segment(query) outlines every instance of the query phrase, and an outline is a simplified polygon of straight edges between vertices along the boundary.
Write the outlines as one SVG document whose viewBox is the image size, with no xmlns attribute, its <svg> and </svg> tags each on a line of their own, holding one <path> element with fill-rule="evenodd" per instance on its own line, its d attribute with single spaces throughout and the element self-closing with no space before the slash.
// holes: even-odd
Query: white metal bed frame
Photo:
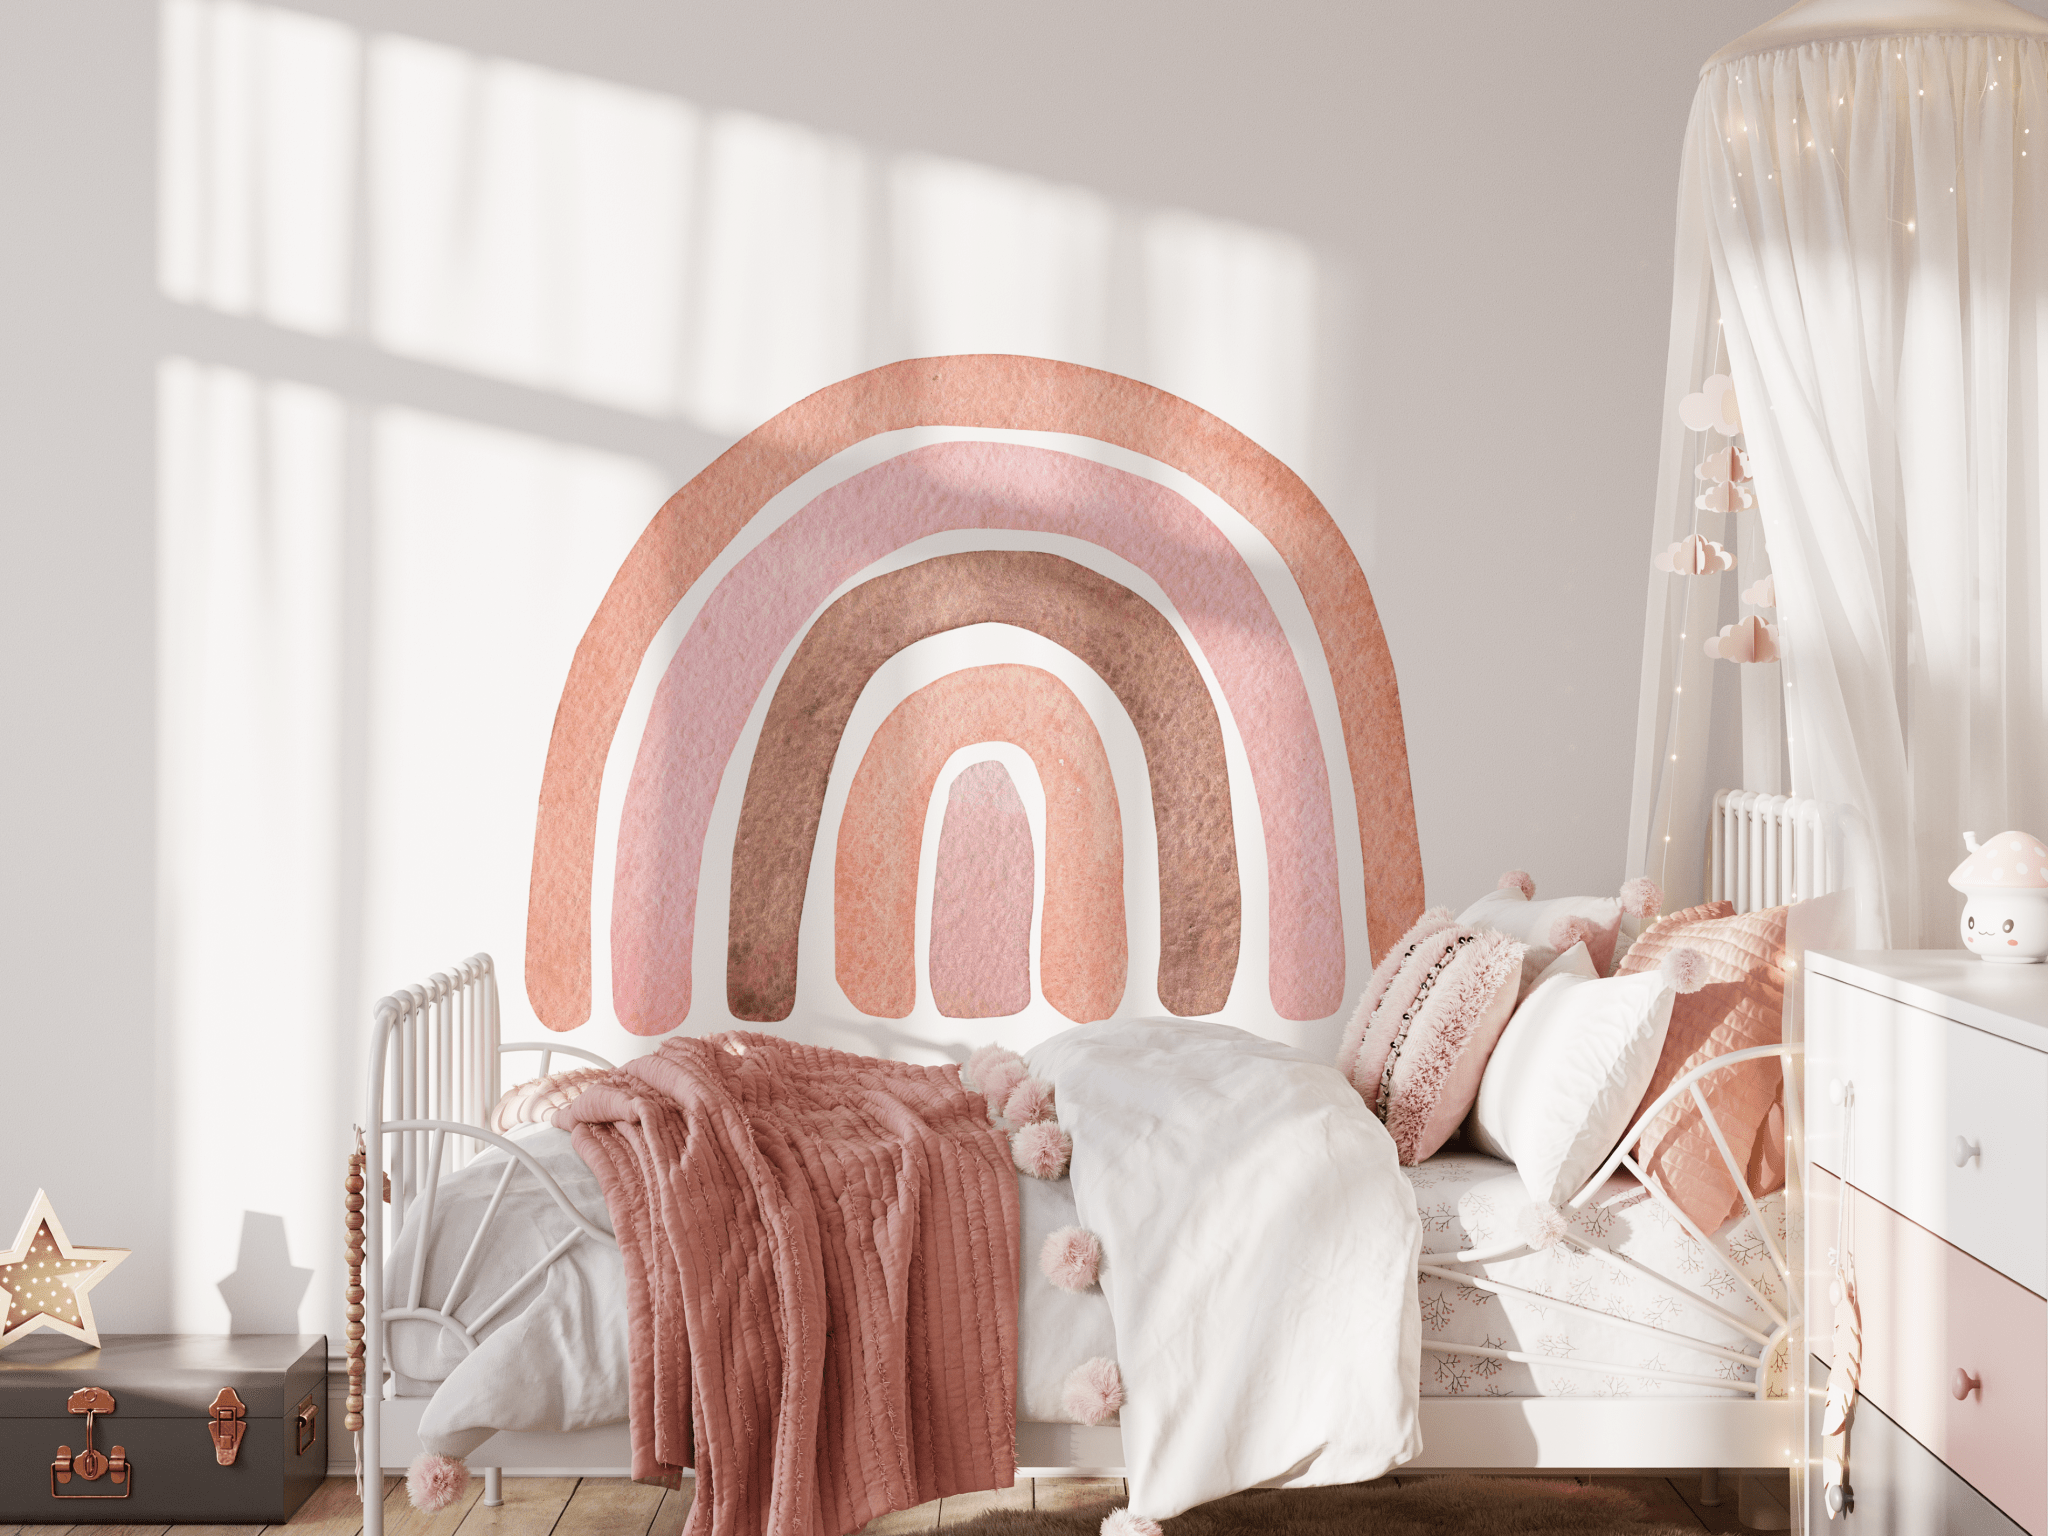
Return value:
<svg viewBox="0 0 2048 1536">
<path fill-rule="evenodd" d="M 1559 1241 L 1661 1287 L 1743 1335 L 1750 1347 L 1731 1348 L 1496 1281 L 1471 1267 L 1535 1252 L 1528 1242 L 1424 1256 L 1420 1273 L 1518 1296 L 1726 1360 L 1752 1375 L 1746 1382 L 1605 1362 L 1425 1340 L 1424 1350 L 1662 1381 L 1728 1393 L 1722 1397 L 1420 1399 L 1425 1450 L 1409 1469 L 1560 1470 L 1781 1467 L 1799 1463 L 1802 1424 L 1797 1370 L 1787 1370 L 1787 1396 L 1766 1397 L 1772 1357 L 1784 1346 L 1789 1369 L 1799 1359 L 1798 1255 L 1781 1251 L 1701 1088 L 1705 1078 L 1749 1061 L 1776 1056 L 1788 1075 L 1787 1116 L 1801 1102 L 1791 1077 L 1803 1047 L 1791 1042 L 1730 1053 L 1687 1073 L 1646 1110 L 1567 1208 L 1582 1210 L 1617 1170 L 1626 1170 L 1718 1262 L 1774 1323 L 1767 1332 L 1635 1260 L 1564 1237 Z M 473 1350 L 479 1329 L 515 1301 L 578 1241 L 615 1244 L 612 1232 L 586 1219 L 532 1154 L 484 1125 L 499 1096 L 499 1064 L 507 1054 L 538 1052 L 543 1076 L 558 1055 L 611 1066 L 589 1051 L 555 1042 L 501 1042 L 495 972 L 489 955 L 478 954 L 448 972 L 383 999 L 375 1008 L 365 1111 L 368 1191 L 386 1174 L 394 1232 L 418 1203 L 422 1230 L 399 1307 L 386 1306 L 384 1204 L 366 1200 L 363 1279 L 366 1383 L 359 1464 L 375 1487 L 378 1473 L 410 1462 L 388 1432 L 397 1429 L 408 1446 L 426 1399 L 383 1398 L 387 1327 L 398 1320 L 432 1321 Z M 1674 1203 L 1634 1155 L 1654 1117 L 1683 1094 L 1699 1108 L 1786 1291 L 1784 1307 L 1761 1294 Z M 484 1238 L 514 1175 L 522 1167 L 535 1178 L 572 1223 L 570 1233 L 466 1326 L 453 1316 Z M 467 1253 L 436 1306 L 423 1296 L 424 1265 L 440 1176 L 472 1160 L 487 1145 L 505 1152 L 508 1161 Z M 502 1471 L 622 1474 L 629 1455 L 623 1426 L 557 1435 L 499 1434 L 478 1451 L 495 1460 L 484 1469 L 484 1503 L 500 1503 Z M 1121 1434 L 1113 1427 L 1019 1425 L 1019 1476 L 1121 1476 Z M 365 1497 L 363 1536 L 384 1536 L 381 1499 Z"/>
</svg>

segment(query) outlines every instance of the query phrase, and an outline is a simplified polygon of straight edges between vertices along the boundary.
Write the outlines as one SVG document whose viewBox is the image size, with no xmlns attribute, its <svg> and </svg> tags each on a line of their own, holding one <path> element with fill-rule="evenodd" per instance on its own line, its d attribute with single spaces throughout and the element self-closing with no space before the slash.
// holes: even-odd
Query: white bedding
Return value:
<svg viewBox="0 0 2048 1536">
<path fill-rule="evenodd" d="M 1249 1268 L 1224 1271 L 1255 1293 L 1200 1298 L 1202 1309 L 1233 1341 L 1251 1339 L 1241 1319 L 1264 1319 L 1307 1348 L 1324 1342 L 1298 1299 L 1274 1294 L 1273 1275 L 1319 1273 L 1277 1263 L 1266 1238 L 1248 1243 L 1223 1215 L 1236 1199 L 1299 1216 L 1298 1190 L 1277 1191 L 1242 1155 L 1247 1145 L 1216 1081 L 1182 1081 L 1204 1058 L 1161 1034 L 1139 1049 L 1168 1052 L 1175 1068 L 1155 1078 L 1168 1104 L 1118 1106 L 1134 1126 L 1159 1129 L 1159 1110 L 1211 1102 L 1194 1113 L 1205 1133 L 1170 1155 L 1134 1129 L 1139 1181 L 1092 1169 L 1110 1154 L 1083 1154 L 1073 1177 L 1053 1182 L 1020 1178 L 1022 1220 L 1018 1410 L 1021 1420 L 1068 1421 L 1061 1390 L 1072 1367 L 1095 1355 L 1131 1361 L 1158 1353 L 1160 1383 L 1191 1373 L 1191 1335 L 1134 1321 L 1136 1344 L 1120 1344 L 1111 1308 L 1172 1281 L 1120 1263 L 1113 1243 L 1102 1289 L 1074 1295 L 1050 1285 L 1036 1266 L 1044 1235 L 1061 1226 L 1129 1223 L 1179 1233 L 1167 1263 L 1202 1241 L 1242 1249 Z M 434 1322 L 401 1319 L 389 1331 L 398 1396 L 433 1396 L 419 1428 L 427 1447 L 464 1457 L 495 1430 L 573 1430 L 621 1420 L 628 1391 L 623 1274 L 617 1250 L 582 1240 L 490 1322 L 474 1355 Z M 1411 1267 L 1404 1300 L 1382 1305 L 1382 1317 L 1408 1319 L 1416 1341 L 1400 1345 L 1425 1396 L 1714 1395 L 1713 1387 L 1419 1350 L 1420 1341 L 1469 1343 L 1566 1358 L 1662 1368 L 1712 1378 L 1737 1375 L 1730 1363 L 1528 1300 L 1424 1276 L 1416 1291 Z M 1426 1253 L 1446 1255 L 1517 1232 L 1531 1201 L 1512 1167 L 1471 1152 L 1449 1152 L 1407 1171 Z M 1571 1227 L 1577 1239 L 1639 1260 L 1769 1333 L 1771 1322 L 1630 1179 L 1616 1179 Z M 1711 1343 L 1737 1343 L 1739 1332 L 1642 1279 L 1622 1276 L 1591 1259 L 1558 1248 L 1486 1267 L 1489 1277 L 1639 1321 L 1680 1327 Z M 552 1201 L 523 1170 L 513 1180 L 454 1311 L 469 1323 L 571 1230 Z M 461 1263 L 504 1163 L 495 1150 L 443 1179 L 423 1295 L 438 1299 Z M 598 1186 L 561 1131 L 529 1125 L 512 1133 L 589 1219 L 609 1225 Z M 1163 1412 L 1140 1390 L 1122 1418 L 1127 1455 L 1151 1412 L 1167 1438 L 1228 1433 L 1239 1461 L 1263 1454 L 1259 1440 L 1176 1407 Z M 1782 1304 L 1782 1289 L 1746 1216 L 1717 1234 L 1714 1242 L 1765 1295 Z M 1075 1076 L 1077 1053 L 1035 1053 L 1034 1066 L 1056 1076 L 1063 1121 L 1113 1112 Z M 387 1260 L 386 1309 L 405 1305 L 418 1224 L 410 1218 Z M 1323 1292 L 1356 1317 L 1365 1290 L 1345 1273 Z M 1774 1195 L 1761 1206 L 1783 1251 L 1784 1198 Z M 1186 1300 L 1155 1295 L 1161 1320 Z M 1079 1212 L 1076 1183 L 1097 1193 Z M 1161 1031 L 1219 1030 L 1176 1021 Z M 1273 1063 L 1293 1055 L 1273 1044 Z"/>
<path fill-rule="evenodd" d="M 1756 1342 L 1709 1309 L 1718 1307 L 1768 1337 L 1777 1323 L 1634 1179 L 1620 1174 L 1568 1224 L 1571 1238 L 1582 1245 L 1620 1255 L 1679 1283 L 1699 1300 L 1689 1303 L 1651 1280 L 1560 1244 L 1514 1259 L 1479 1266 L 1487 1277 L 1550 1299 L 1498 1294 L 1464 1282 L 1423 1276 L 1418 1295 L 1425 1342 L 1466 1343 L 1565 1360 L 1654 1369 L 1731 1382 L 1728 1390 L 1750 1394 L 1752 1377 L 1728 1359 L 1586 1316 L 1552 1300 L 1683 1333 L 1723 1349 L 1756 1351 Z M 1424 1263 L 1525 1236 L 1535 1205 L 1515 1167 L 1475 1152 L 1446 1152 L 1408 1171 L 1423 1227 Z M 1486 1356 L 1423 1353 L 1422 1392 L 1431 1396 L 1721 1396 L 1716 1387 L 1571 1366 L 1530 1365 Z M 1753 1222 L 1745 1213 L 1713 1235 L 1713 1243 L 1766 1299 L 1782 1310 L 1786 1292 Z M 1780 1254 L 1786 1253 L 1783 1193 L 1758 1202 Z M 1783 1395 L 1783 1348 L 1778 1355 L 1775 1396 Z"/>
<path fill-rule="evenodd" d="M 1029 1053 L 1031 1070 L 1054 1085 L 1061 1124 L 1074 1138 L 1070 1177 L 1081 1223 L 1103 1242 L 1102 1286 L 1112 1312 L 1125 1396 L 1120 1422 L 1131 1512 L 1158 1520 L 1249 1486 L 1346 1484 L 1376 1478 L 1421 1450 L 1417 1413 L 1416 1211 L 1389 1135 L 1338 1071 L 1305 1053 L 1224 1025 L 1172 1019 L 1088 1025 L 1067 1031 Z"/>
</svg>

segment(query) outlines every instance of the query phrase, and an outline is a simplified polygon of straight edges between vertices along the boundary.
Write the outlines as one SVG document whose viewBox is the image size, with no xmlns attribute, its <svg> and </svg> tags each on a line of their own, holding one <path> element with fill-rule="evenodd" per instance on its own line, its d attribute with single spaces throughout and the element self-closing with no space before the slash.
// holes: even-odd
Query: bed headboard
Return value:
<svg viewBox="0 0 2048 1536">
<path fill-rule="evenodd" d="M 1299 478 L 1243 435 L 1185 401 L 1128 378 L 1038 358 L 960 356 L 899 362 L 821 390 L 746 436 L 671 498 L 632 549 L 575 653 L 547 753 L 535 845 L 525 973 L 529 998 L 549 1028 L 575 1028 L 602 1002 L 639 1035 L 823 1013 L 851 1021 L 1040 1015 L 1046 1023 L 1162 1011 L 1245 1022 L 1330 1020 L 1421 908 L 1422 881 L 1397 683 L 1366 579 L 1339 527 Z M 608 963 L 593 967 L 592 934 L 609 931 Z"/>
</svg>

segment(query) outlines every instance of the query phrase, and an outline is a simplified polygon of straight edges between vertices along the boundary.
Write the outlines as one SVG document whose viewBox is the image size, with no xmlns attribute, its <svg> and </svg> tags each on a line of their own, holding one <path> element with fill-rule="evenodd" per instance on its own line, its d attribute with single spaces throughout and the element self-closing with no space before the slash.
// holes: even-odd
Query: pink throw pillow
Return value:
<svg viewBox="0 0 2048 1536">
<path fill-rule="evenodd" d="M 1686 1072 L 1719 1055 L 1781 1041 L 1788 908 L 1780 907 L 1737 915 L 1725 900 L 1677 912 L 1645 931 L 1620 965 L 1623 975 L 1652 970 L 1681 945 L 1699 951 L 1708 966 L 1702 987 L 1675 1000 L 1663 1051 L 1642 1103 L 1648 1106 Z M 1695 1102 L 1687 1094 L 1660 1114 L 1639 1144 L 1638 1159 L 1698 1228 L 1710 1235 L 1743 1209 L 1740 1194 Z M 1710 1076 L 1700 1086 L 1755 1196 L 1760 1197 L 1785 1185 L 1782 1066 L 1776 1058 L 1764 1058 Z"/>
<path fill-rule="evenodd" d="M 1457 1130 L 1476 1098 L 1485 1066 L 1517 1001 L 1525 945 L 1497 931 L 1472 931 L 1456 925 L 1445 908 L 1426 912 L 1377 967 L 1340 1046 L 1338 1065 L 1392 1134 L 1401 1164 L 1412 1166 L 1430 1157 Z"/>
</svg>

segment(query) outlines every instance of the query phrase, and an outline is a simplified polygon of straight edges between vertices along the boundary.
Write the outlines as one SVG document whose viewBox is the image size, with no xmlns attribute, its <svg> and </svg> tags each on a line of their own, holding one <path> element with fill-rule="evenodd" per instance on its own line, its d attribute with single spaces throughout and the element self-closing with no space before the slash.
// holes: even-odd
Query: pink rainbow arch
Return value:
<svg viewBox="0 0 2048 1536">
<path fill-rule="evenodd" d="M 1286 467 L 1219 420 L 1170 395 L 1129 379 L 1042 359 L 974 355 L 898 363 L 824 389 L 752 432 L 670 499 L 635 545 L 577 649 L 551 738 L 538 815 L 528 929 L 528 997 L 549 1028 L 572 1029 L 590 1016 L 589 912 L 597 810 L 603 766 L 641 658 L 668 614 L 718 553 L 773 496 L 811 469 L 869 436 L 920 425 L 1044 431 L 1091 438 L 1129 449 L 1188 474 L 1246 517 L 1284 559 L 1315 624 L 1333 681 L 1358 814 L 1372 952 L 1381 955 L 1421 907 L 1422 883 L 1397 685 L 1367 583 L 1347 543 L 1318 501 Z M 1312 900 L 1300 909 L 1310 925 L 1325 921 Z M 1258 780 L 1262 817 L 1268 816 L 1266 781 Z M 694 903 L 694 884 L 670 873 Z"/>
<path fill-rule="evenodd" d="M 968 767 L 952 781 L 938 839 L 932 895 L 929 972 L 933 1000 L 941 1015 L 954 1018 L 998 1018 L 1022 1013 L 1031 1000 L 1030 940 L 1034 907 L 1034 850 L 1028 814 L 1016 786 L 1003 762 L 986 758 Z"/>
</svg>

